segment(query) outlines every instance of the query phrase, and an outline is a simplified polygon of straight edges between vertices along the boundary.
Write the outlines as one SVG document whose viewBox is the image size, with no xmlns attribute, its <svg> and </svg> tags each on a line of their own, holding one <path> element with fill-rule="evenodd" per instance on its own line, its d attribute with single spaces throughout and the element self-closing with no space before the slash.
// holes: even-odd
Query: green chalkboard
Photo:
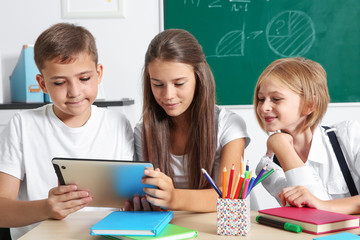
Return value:
<svg viewBox="0 0 360 240">
<path fill-rule="evenodd" d="M 208 61 L 215 76 L 217 103 L 224 105 L 233 105 L 252 104 L 253 90 L 258 77 L 265 67 L 276 59 L 284 57 L 302 56 L 316 61 L 322 64 L 328 75 L 328 84 L 332 102 L 360 102 L 360 0 L 354 0 L 225 0 L 164 0 L 164 29 L 179 28 L 185 29 L 192 33 L 202 45 Z"/>
</svg>

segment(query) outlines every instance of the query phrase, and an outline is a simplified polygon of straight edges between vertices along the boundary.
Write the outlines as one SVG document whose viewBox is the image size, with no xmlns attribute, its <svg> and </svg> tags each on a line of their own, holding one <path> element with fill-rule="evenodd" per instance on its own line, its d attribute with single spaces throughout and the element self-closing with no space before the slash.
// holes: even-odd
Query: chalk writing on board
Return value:
<svg viewBox="0 0 360 240">
<path fill-rule="evenodd" d="M 268 45 L 273 52 L 278 55 L 282 57 L 300 56 L 306 54 L 311 47 L 315 39 L 315 29 L 314 24 L 312 20 L 308 15 L 303 12 L 299 11 L 284 11 L 273 17 L 267 26 L 266 31 L 266 38 Z"/>
</svg>

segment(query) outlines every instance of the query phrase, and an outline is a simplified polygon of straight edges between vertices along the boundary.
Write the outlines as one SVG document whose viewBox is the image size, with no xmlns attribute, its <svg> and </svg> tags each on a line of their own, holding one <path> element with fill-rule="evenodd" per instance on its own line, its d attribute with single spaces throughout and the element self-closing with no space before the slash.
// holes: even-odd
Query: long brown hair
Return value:
<svg viewBox="0 0 360 240">
<path fill-rule="evenodd" d="M 189 136 L 185 150 L 188 157 L 187 168 L 189 175 L 189 184 L 191 188 L 196 189 L 208 188 L 209 184 L 203 176 L 201 172 L 201 167 L 206 168 L 209 173 L 214 177 L 214 164 L 217 140 L 216 135 L 216 127 L 214 110 L 215 106 L 215 84 L 213 75 L 207 62 L 201 46 L 192 34 L 184 30 L 176 29 L 168 29 L 158 34 L 150 43 L 146 52 L 143 76 L 144 99 L 143 100 L 143 121 L 142 132 L 143 154 L 144 160 L 153 162 L 153 164 L 170 177 L 174 176 L 173 170 L 171 166 L 171 159 L 170 152 L 171 148 L 170 137 L 170 130 L 172 123 L 172 118 L 166 114 L 162 107 L 158 105 L 152 93 L 148 68 L 149 63 L 155 60 L 170 61 L 188 64 L 193 67 L 196 79 L 196 87 L 194 97 L 189 109 L 190 121 Z"/>
</svg>

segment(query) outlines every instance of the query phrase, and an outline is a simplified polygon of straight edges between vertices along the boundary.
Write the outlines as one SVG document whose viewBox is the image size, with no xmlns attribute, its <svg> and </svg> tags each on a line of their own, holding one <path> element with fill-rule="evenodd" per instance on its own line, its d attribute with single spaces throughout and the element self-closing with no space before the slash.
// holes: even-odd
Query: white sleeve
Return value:
<svg viewBox="0 0 360 240">
<path fill-rule="evenodd" d="M 283 188 L 287 187 L 287 180 L 283 171 L 277 164 L 272 161 L 270 157 L 266 156 L 262 157 L 257 166 L 255 171 L 257 176 L 263 168 L 264 166 L 268 165 L 267 170 L 275 169 L 274 170 L 274 171 L 271 175 L 266 178 L 261 182 L 264 187 L 270 194 L 271 195 L 276 198 L 276 199 L 281 205 L 281 202 L 278 196 L 278 195 L 282 190 Z"/>
<path fill-rule="evenodd" d="M 310 166 L 304 166 L 296 168 L 286 171 L 285 174 L 287 181 L 287 186 L 305 186 L 313 195 L 322 200 L 330 200 L 331 198 L 326 189 L 319 175 L 315 170 L 315 169 Z"/>
<path fill-rule="evenodd" d="M 7 126 L 3 131 L 0 136 L 0 150 L 1 154 L 0 159 L 0 171 L 6 173 L 15 177 L 22 180 L 25 174 L 25 170 L 24 163 L 22 147 L 22 133 L 21 122 L 19 114 L 15 114 L 13 118 L 12 118 Z"/>
<path fill-rule="evenodd" d="M 250 138 L 247 132 L 246 126 L 245 122 L 241 116 L 235 113 L 225 109 L 221 109 L 220 112 L 219 117 L 218 130 L 219 138 L 219 142 L 222 147 L 224 146 L 231 141 L 237 139 L 241 138 L 245 138 L 246 142 L 245 147 L 250 143 Z"/>
<path fill-rule="evenodd" d="M 133 160 L 134 158 L 134 137 L 133 130 L 129 121 L 125 116 L 126 115 L 123 115 L 125 124 L 124 133 L 124 137 L 123 141 L 125 145 L 124 147 L 125 151 L 121 154 L 123 154 L 123 158 L 126 159 Z"/>
</svg>

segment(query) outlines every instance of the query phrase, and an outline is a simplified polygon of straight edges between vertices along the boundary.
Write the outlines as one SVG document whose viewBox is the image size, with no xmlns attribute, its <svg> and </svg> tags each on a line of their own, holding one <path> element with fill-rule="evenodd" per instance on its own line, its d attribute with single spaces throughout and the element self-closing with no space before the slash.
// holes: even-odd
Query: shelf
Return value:
<svg viewBox="0 0 360 240">
<path fill-rule="evenodd" d="M 0 104 L 0 110 L 17 109 L 31 109 L 40 107 L 49 103 L 8 103 L 6 104 Z M 128 106 L 134 104 L 134 100 L 133 99 L 129 99 L 125 98 L 117 101 L 97 101 L 92 104 L 95 105 L 99 107 L 109 107 L 124 106 Z"/>
</svg>

